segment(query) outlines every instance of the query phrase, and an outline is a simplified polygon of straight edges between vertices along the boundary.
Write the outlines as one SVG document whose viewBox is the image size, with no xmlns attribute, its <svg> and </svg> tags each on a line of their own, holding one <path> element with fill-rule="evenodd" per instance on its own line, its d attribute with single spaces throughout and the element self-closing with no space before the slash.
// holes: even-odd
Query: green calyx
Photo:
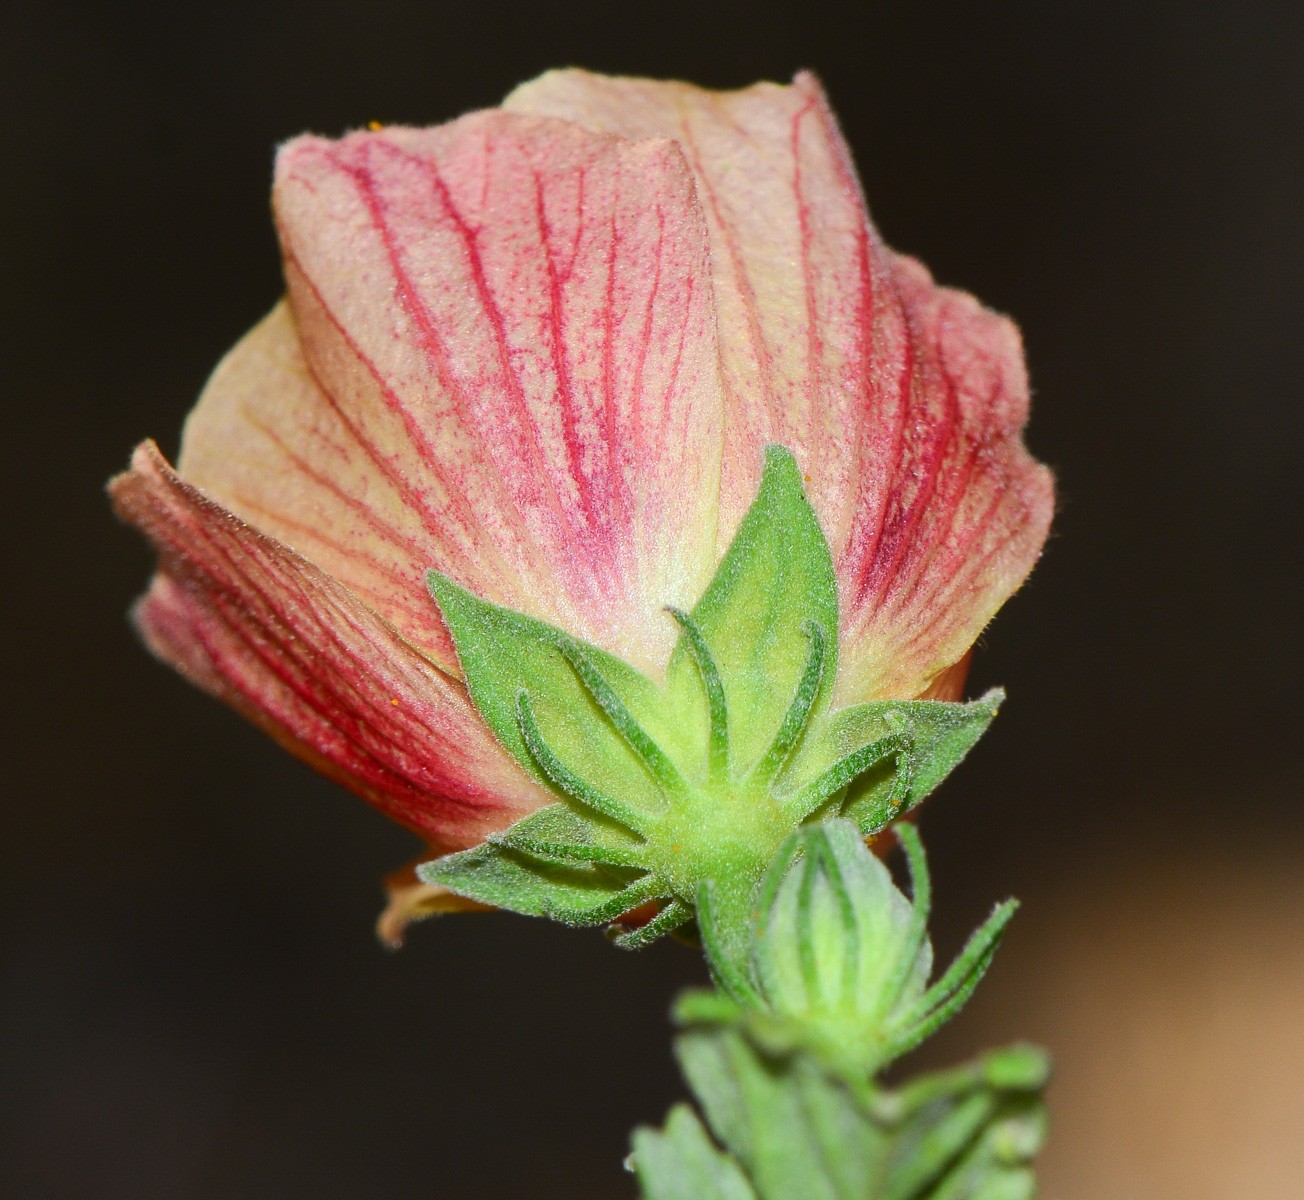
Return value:
<svg viewBox="0 0 1304 1200">
<path fill-rule="evenodd" d="M 874 702 L 830 711 L 837 666 L 838 594 L 831 555 L 790 452 L 768 447 L 761 488 L 713 580 L 691 611 L 666 610 L 681 632 L 661 687 L 625 662 L 548 624 L 483 601 L 432 570 L 427 582 L 451 633 L 473 702 L 493 732 L 524 769 L 553 790 L 559 799 L 476 848 L 422 865 L 420 878 L 496 907 L 580 925 L 618 922 L 618 943 L 636 947 L 695 919 L 716 978 L 738 999 L 753 989 L 752 937 L 762 880 L 788 838 L 802 826 L 845 817 L 863 837 L 878 832 L 925 796 L 949 773 L 990 723 L 1003 696 L 996 691 L 971 704 L 912 701 Z M 656 915 L 636 929 L 619 923 L 620 917 L 651 904 Z"/>
</svg>

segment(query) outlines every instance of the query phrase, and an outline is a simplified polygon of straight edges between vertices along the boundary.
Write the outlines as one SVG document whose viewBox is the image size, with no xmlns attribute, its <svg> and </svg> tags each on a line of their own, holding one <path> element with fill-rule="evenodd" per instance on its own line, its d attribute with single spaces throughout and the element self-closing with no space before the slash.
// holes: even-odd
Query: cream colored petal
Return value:
<svg viewBox="0 0 1304 1200">
<path fill-rule="evenodd" d="M 278 308 L 220 367 L 186 431 L 182 473 L 234 510 L 328 569 L 442 665 L 456 670 L 450 645 L 420 578 L 435 566 L 480 595 L 562 626 L 655 672 L 676 636 L 664 605 L 690 603 L 708 581 L 715 553 L 722 399 L 705 226 L 682 152 L 669 140 L 631 143 L 559 122 L 488 112 L 436 127 L 294 140 L 279 153 L 275 200 L 293 312 Z"/>
<path fill-rule="evenodd" d="M 755 493 L 764 443 L 776 440 L 796 452 L 839 570 L 843 646 L 838 691 L 840 701 L 918 695 L 961 656 L 1034 564 L 1047 531 L 1052 507 L 1050 475 L 1030 458 L 1019 440 L 1027 409 L 1027 388 L 1017 330 L 963 294 L 936 287 L 920 266 L 886 249 L 869 221 L 850 155 L 817 81 L 803 73 L 788 87 L 765 83 L 735 92 L 713 92 L 680 83 L 606 77 L 572 70 L 549 73 L 511 93 L 507 110 L 553 116 L 629 137 L 667 136 L 678 139 L 693 167 L 709 226 L 727 397 L 720 536 L 724 544 Z"/>
</svg>

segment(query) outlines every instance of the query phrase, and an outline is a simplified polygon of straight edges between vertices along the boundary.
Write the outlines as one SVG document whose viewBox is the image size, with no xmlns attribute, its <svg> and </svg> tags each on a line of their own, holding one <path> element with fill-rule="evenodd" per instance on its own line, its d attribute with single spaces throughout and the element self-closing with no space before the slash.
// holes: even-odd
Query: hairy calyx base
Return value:
<svg viewBox="0 0 1304 1200">
<path fill-rule="evenodd" d="M 927 701 L 875 701 L 832 709 L 838 657 L 838 599 L 832 557 L 791 453 L 769 447 L 760 490 L 711 582 L 690 612 L 668 606 L 665 619 L 677 622 L 681 635 L 659 684 L 616 657 L 544 622 L 485 601 L 436 571 L 427 580 L 455 643 L 470 695 L 483 719 L 526 771 L 553 790 L 558 800 L 470 850 L 422 865 L 421 878 L 482 903 L 578 925 L 606 923 L 655 900 L 659 913 L 647 927 L 619 932 L 620 944 L 637 947 L 695 918 L 718 978 L 738 989 L 760 881 L 787 837 L 805 824 L 845 817 L 865 836 L 877 833 L 926 795 L 955 766 L 990 723 L 1002 696 L 996 691 L 969 705 Z"/>
</svg>

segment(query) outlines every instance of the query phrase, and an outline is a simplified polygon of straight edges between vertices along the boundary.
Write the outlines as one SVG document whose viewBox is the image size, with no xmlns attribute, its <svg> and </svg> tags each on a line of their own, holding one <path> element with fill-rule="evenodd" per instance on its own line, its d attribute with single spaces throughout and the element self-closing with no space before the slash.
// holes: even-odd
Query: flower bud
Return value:
<svg viewBox="0 0 1304 1200">
<path fill-rule="evenodd" d="M 932 948 L 909 899 L 900 892 L 883 862 L 867 849 L 857 828 L 845 820 L 804 828 L 793 843 L 794 858 L 771 891 L 755 933 L 754 960 L 758 991 L 775 1016 L 824 1055 L 864 1063 L 876 1059 L 893 1017 L 916 1002 L 925 989 L 932 964 Z"/>
<path fill-rule="evenodd" d="M 676 1004 L 675 1017 L 685 1025 L 739 1025 L 764 1051 L 781 1056 L 798 1049 L 811 1053 L 829 1069 L 851 1081 L 862 1082 L 931 1035 L 963 1006 L 990 965 L 1002 933 L 1018 904 L 1010 899 L 996 908 L 945 972 L 930 986 L 933 952 L 926 932 L 932 892 L 918 832 L 906 822 L 895 826 L 910 868 L 913 895 L 908 899 L 897 887 L 884 863 L 869 850 L 853 822 L 836 819 L 802 827 L 790 838 L 773 863 L 762 888 L 751 945 L 750 979 L 742 984 L 718 977 L 725 991 L 684 993 Z M 1023 1087 L 1046 1069 L 1040 1056 L 1013 1054 L 994 1061 L 992 1087 Z"/>
</svg>

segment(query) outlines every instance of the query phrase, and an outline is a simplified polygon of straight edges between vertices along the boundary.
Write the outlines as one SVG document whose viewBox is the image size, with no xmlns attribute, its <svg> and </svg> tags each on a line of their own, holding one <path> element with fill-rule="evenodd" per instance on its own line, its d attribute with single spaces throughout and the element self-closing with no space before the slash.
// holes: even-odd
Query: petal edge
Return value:
<svg viewBox="0 0 1304 1200">
<path fill-rule="evenodd" d="M 452 850 L 470 844 L 552 799 L 507 756 L 475 713 L 461 684 L 443 673 L 343 586 L 297 554 L 242 521 L 175 475 L 152 442 L 136 450 L 130 470 L 111 481 L 110 490 L 118 514 L 144 532 L 160 553 L 160 570 L 133 615 L 150 649 L 198 685 L 234 707 L 295 754 L 436 845 Z"/>
</svg>

